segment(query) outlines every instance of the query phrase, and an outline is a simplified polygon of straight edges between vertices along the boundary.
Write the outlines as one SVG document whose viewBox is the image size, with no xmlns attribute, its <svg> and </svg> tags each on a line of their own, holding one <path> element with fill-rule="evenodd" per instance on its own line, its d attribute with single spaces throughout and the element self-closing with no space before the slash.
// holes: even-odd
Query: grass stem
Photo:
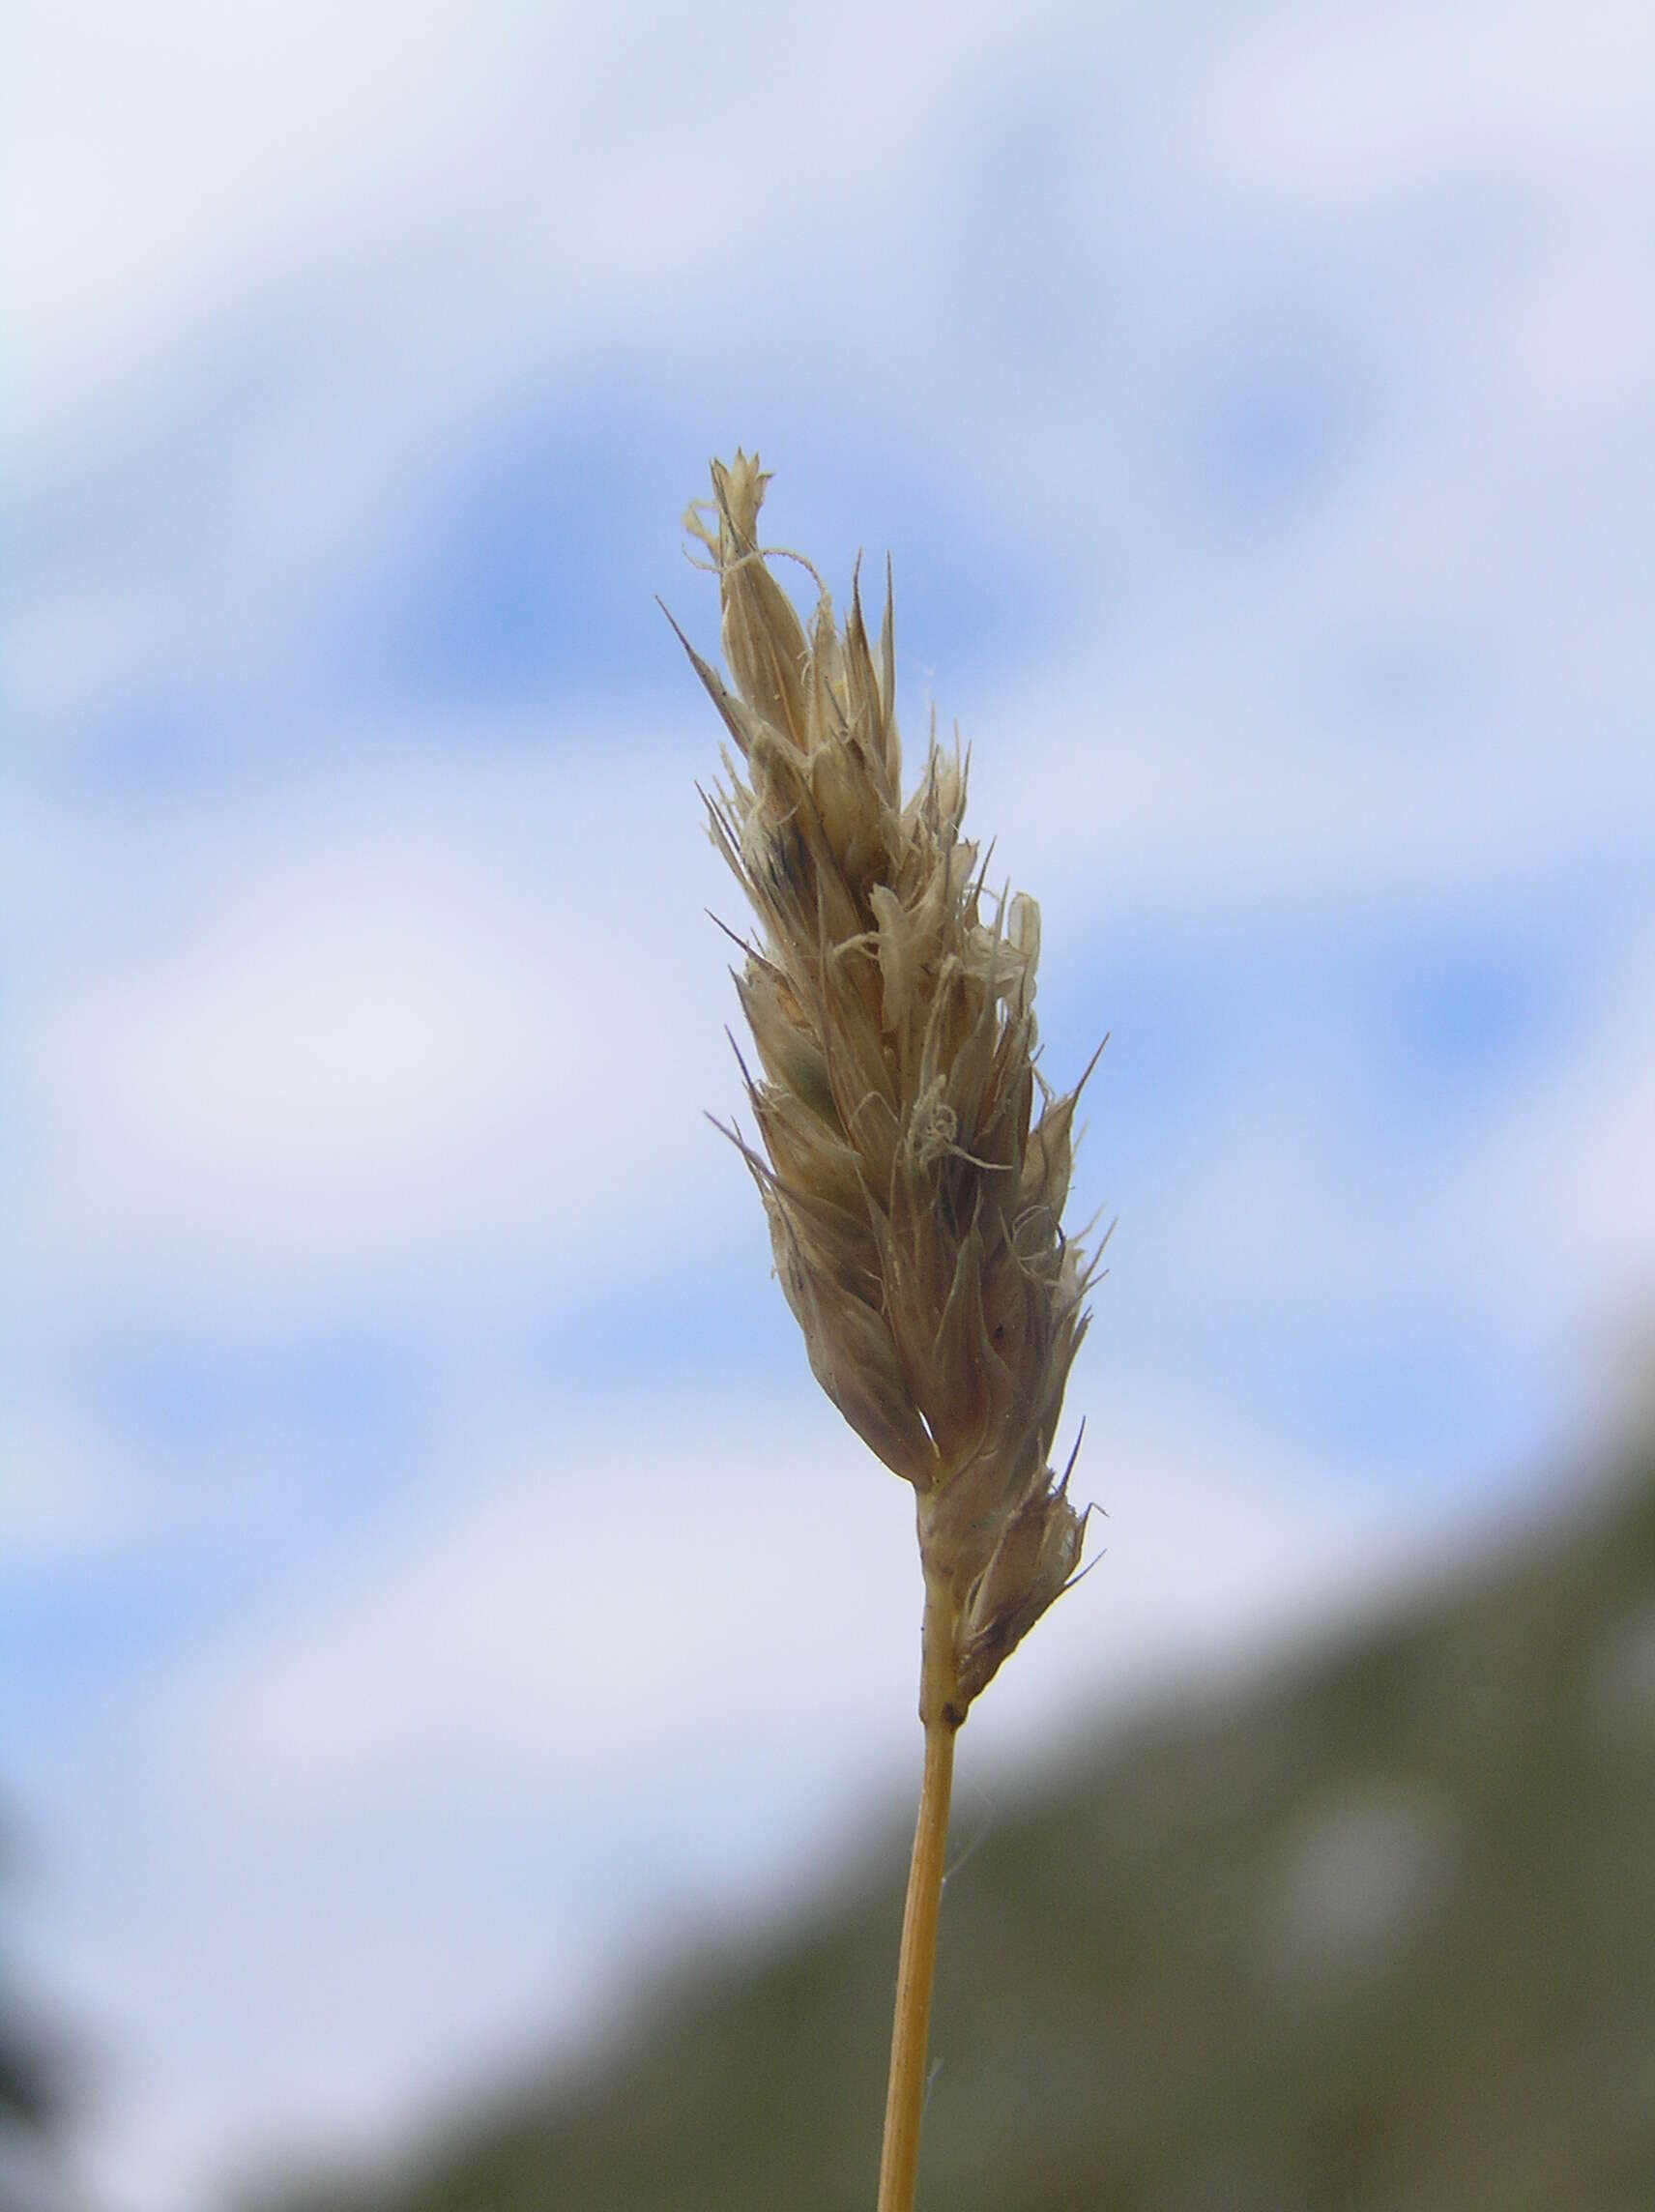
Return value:
<svg viewBox="0 0 1655 2212">
<path fill-rule="evenodd" d="M 926 2080 L 926 2058 L 957 1724 L 945 1714 L 927 1721 L 922 1784 L 902 1931 L 878 2204 L 878 2212 L 914 2212 L 920 2133 Z"/>
</svg>

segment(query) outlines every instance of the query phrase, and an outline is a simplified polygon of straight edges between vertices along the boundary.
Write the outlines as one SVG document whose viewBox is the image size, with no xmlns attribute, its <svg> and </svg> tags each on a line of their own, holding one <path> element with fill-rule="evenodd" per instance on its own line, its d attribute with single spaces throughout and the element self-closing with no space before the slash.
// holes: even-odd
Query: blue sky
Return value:
<svg viewBox="0 0 1655 2212">
<path fill-rule="evenodd" d="M 766 525 L 845 595 L 856 557 L 895 563 L 900 703 L 912 759 L 933 709 L 973 745 L 972 824 L 1043 913 L 1046 1064 L 1067 1081 L 1106 1030 L 1076 1208 L 1120 1222 L 1069 1404 L 1110 1549 L 973 1718 L 967 1797 L 1154 1678 L 1295 1634 L 1512 1515 L 1597 1416 L 1655 1274 L 1655 39 L 1640 7 L 1222 9 L 636 7 L 63 5 L 26 7 L 11 44 L 7 605 L 5 1326 L 0 1420 L 6 1786 L 39 1870 L 11 1907 L 22 1963 L 108 2059 L 78 2159 L 99 2212 L 190 2212 L 265 2145 L 377 2139 L 531 2038 L 581 2040 L 688 1927 L 747 1924 L 809 1889 L 910 1782 L 916 1596 L 905 1499 L 813 1393 L 742 1168 L 702 1119 L 736 1102 L 725 946 L 702 911 L 735 912 L 697 811 L 718 733 L 653 598 L 711 649 L 716 612 L 679 528 L 713 454 L 755 444 L 776 474 Z"/>
</svg>

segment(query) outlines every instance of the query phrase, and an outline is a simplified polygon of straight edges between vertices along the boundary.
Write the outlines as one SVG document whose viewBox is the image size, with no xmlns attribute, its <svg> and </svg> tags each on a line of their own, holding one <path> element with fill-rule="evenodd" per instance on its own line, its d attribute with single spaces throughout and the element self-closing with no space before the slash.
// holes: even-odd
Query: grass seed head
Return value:
<svg viewBox="0 0 1655 2212">
<path fill-rule="evenodd" d="M 691 509 L 685 525 L 710 553 L 720 582 L 723 655 L 734 687 L 685 645 L 728 732 L 723 781 L 708 800 L 711 835 L 742 887 L 760 926 L 736 981 L 759 1062 L 746 1085 L 763 1150 L 737 1138 L 766 1204 L 777 1272 L 822 1386 L 879 1458 L 915 1487 L 927 1588 L 943 1596 L 947 1648 L 927 1654 L 928 1694 L 956 1720 L 1077 1570 L 1085 1525 L 1049 1465 L 1066 1377 L 1087 1324 L 1088 1259 L 1060 1226 L 1071 1170 L 1076 1092 L 1051 1094 L 1034 1066 L 1038 910 L 1030 898 L 986 895 L 975 845 L 962 834 L 967 768 L 932 737 L 916 788 L 905 801 L 895 709 L 890 582 L 877 649 L 870 643 L 857 583 L 842 628 L 821 581 L 808 629 L 772 573 L 756 537 L 767 477 L 742 452 L 712 467 L 712 501 Z"/>
</svg>

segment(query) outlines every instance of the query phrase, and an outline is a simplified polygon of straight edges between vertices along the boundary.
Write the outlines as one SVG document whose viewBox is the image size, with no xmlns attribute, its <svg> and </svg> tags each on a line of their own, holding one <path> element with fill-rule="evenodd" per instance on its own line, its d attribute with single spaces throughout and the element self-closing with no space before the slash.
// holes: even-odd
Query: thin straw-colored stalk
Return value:
<svg viewBox="0 0 1655 2212">
<path fill-rule="evenodd" d="M 903 1922 L 877 2212 L 913 2212 L 915 2194 L 939 1917 L 950 1803 L 956 1727 L 942 1719 L 926 1730 L 923 1777 Z"/>
<path fill-rule="evenodd" d="M 944 1880 L 957 1720 L 947 1708 L 933 1711 L 925 1723 L 923 1773 L 901 1937 L 877 2212 L 914 2212 L 927 2069 L 926 2065 L 941 1899 Z M 945 1598 L 934 1588 L 928 1592 L 927 1615 Z M 936 1635 L 926 1641 L 936 1649 Z"/>
</svg>

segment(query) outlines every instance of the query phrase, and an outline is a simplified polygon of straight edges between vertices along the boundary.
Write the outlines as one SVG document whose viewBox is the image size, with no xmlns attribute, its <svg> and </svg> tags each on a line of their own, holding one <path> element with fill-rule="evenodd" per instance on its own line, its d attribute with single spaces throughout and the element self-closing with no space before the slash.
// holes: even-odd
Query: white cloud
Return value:
<svg viewBox="0 0 1655 2212">
<path fill-rule="evenodd" d="M 379 4 L 214 7 L 209 0 L 163 0 L 141 15 L 90 0 L 21 7 L 11 40 L 11 87 L 17 123 L 7 147 L 14 197 L 7 255 L 8 289 L 29 336 L 20 402 L 31 429 L 47 429 L 107 383 L 110 362 L 141 368 L 279 277 L 290 259 L 383 230 L 387 217 L 460 182 L 529 45 L 542 65 L 549 125 L 579 86 L 556 67 L 559 25 L 577 26 L 578 15 L 542 12 L 536 37 L 521 11 L 501 6 L 429 5 L 413 14 Z"/>
<path fill-rule="evenodd" d="M 1204 167 L 1222 173 L 1231 194 L 1264 208 L 1275 221 L 1311 221 L 1336 231 L 1372 207 L 1376 196 L 1441 175 L 1484 177 L 1500 165 L 1608 173 L 1647 160 L 1650 69 L 1655 50 L 1648 13 L 1633 0 L 1598 0 L 1564 16 L 1553 6 L 1505 7 L 1483 2 L 1447 11 L 1422 5 L 1325 11 L 1311 18 L 1285 9 L 1237 37 L 1202 85 L 1194 141 Z"/>
<path fill-rule="evenodd" d="M 210 806 L 158 823 L 159 848 L 125 826 L 112 846 L 61 826 L 56 901 L 73 905 L 76 880 L 105 929 L 38 967 L 15 1076 L 26 1174 L 20 1231 L 38 1285 L 258 1303 L 380 1288 L 412 1270 L 554 1269 L 564 1282 L 614 1280 L 665 1226 L 698 1220 L 709 1172 L 724 1164 L 700 1112 L 734 1096 L 722 942 L 701 912 L 719 877 L 698 824 L 690 763 L 660 776 L 659 752 L 623 730 L 598 762 L 549 745 L 532 761 L 367 772 L 272 806 L 256 826 Z"/>
<path fill-rule="evenodd" d="M 41 1568 L 68 1562 L 77 1566 L 111 1554 L 129 1533 L 132 1518 L 130 1499 L 115 1477 L 103 1440 L 75 1410 L 32 1393 L 28 1404 L 21 1397 L 0 1405 L 0 1466 L 6 1472 L 0 1487 L 0 1571 L 30 1576 Z"/>
<path fill-rule="evenodd" d="M 414 19 L 376 1 L 224 11 L 198 0 L 163 0 L 140 20 L 99 0 L 26 7 L 13 42 L 12 227 L 6 244 L 8 291 L 29 341 L 13 392 L 30 472 L 70 459 L 88 430 L 171 380 L 291 295 L 291 324 L 312 324 L 322 355 L 293 327 L 280 342 L 306 407 L 337 436 L 338 515 L 383 508 L 394 473 L 374 464 L 390 426 L 400 465 L 455 410 L 476 415 L 563 359 L 599 360 L 619 333 L 670 332 L 682 351 L 740 300 L 743 316 L 757 269 L 797 306 L 827 264 L 836 283 L 902 254 L 890 217 L 920 205 L 941 145 L 962 136 L 974 98 L 1002 67 L 1013 34 L 991 6 L 848 8 L 834 26 L 843 51 L 876 41 L 881 62 L 849 84 L 821 69 L 818 26 L 756 9 L 424 7 Z M 265 471 L 271 497 L 291 500 L 293 479 Z"/>
<path fill-rule="evenodd" d="M 612 1417 L 542 1408 L 515 1437 L 468 1438 L 469 1479 L 447 1486 L 432 1522 L 404 1531 L 392 1557 L 365 1560 L 357 1579 L 214 1668 L 204 1743 L 216 1788 L 240 1792 L 259 1809 L 327 1808 L 441 1783 L 554 1801 L 566 1819 L 597 1819 L 639 1787 L 682 1792 L 697 1772 L 767 1744 L 767 1758 L 844 1761 L 849 1743 L 878 1744 L 885 1694 L 912 1669 L 911 1513 L 896 1489 L 802 1382 L 793 1397 L 752 1407 L 653 1403 L 641 1375 Z M 798 1734 L 802 1710 L 812 1711 L 808 1749 Z"/>
<path fill-rule="evenodd" d="M 1615 1330 L 1638 1317 L 1655 1294 L 1655 1163 L 1648 1135 L 1655 1126 L 1655 910 L 1640 913 L 1596 975 L 1561 1050 L 1506 1091 L 1457 1161 L 1442 1195 L 1451 1237 L 1476 1257 L 1479 1295 L 1494 1310 L 1521 1308 L 1539 1287 L 1577 1337 Z"/>
</svg>

